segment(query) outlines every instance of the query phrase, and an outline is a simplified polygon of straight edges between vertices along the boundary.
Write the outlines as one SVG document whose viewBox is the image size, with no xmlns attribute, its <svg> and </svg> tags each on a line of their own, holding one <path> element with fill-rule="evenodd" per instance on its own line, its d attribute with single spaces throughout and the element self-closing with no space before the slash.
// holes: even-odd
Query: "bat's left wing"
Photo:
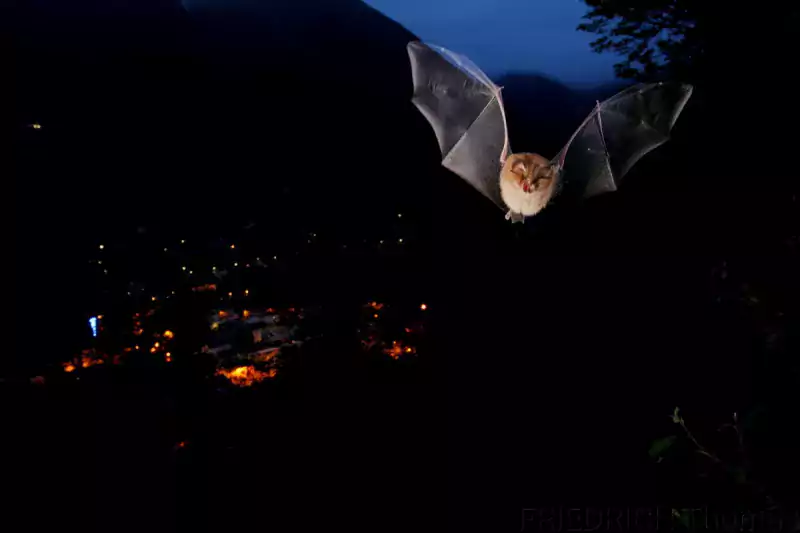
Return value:
<svg viewBox="0 0 800 533">
<path fill-rule="evenodd" d="M 692 85 L 662 82 L 633 86 L 598 104 L 551 163 L 561 169 L 560 184 L 585 198 L 616 190 L 621 180 L 639 159 L 668 140 L 671 130 L 693 91 Z"/>
<path fill-rule="evenodd" d="M 407 47 L 412 68 L 414 91 L 412 101 L 432 126 L 438 140 L 442 156 L 442 165 L 461 177 L 502 209 L 507 210 L 500 193 L 499 175 L 510 149 L 504 109 L 499 88 L 470 59 L 439 46 L 413 41 Z"/>
</svg>

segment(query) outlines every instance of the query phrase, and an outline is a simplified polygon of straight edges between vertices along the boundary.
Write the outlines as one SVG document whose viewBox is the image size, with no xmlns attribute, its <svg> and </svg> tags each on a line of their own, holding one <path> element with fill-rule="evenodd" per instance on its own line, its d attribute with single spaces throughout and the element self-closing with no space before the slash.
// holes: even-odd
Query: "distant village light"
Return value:
<svg viewBox="0 0 800 533">
<path fill-rule="evenodd" d="M 154 296 L 152 298 L 153 303 L 154 302 L 158 299 Z"/>
<path fill-rule="evenodd" d="M 402 216 L 402 213 L 398 213 L 398 218 L 402 218 L 403 214 Z"/>
<path fill-rule="evenodd" d="M 245 290 L 244 292 L 247 297 L 249 294 L 249 290 Z"/>
<path fill-rule="evenodd" d="M 36 130 L 40 130 L 41 129 L 41 125 L 38 123 L 33 123 L 31 126 L 32 128 Z"/>
<path fill-rule="evenodd" d="M 104 249 L 104 245 L 102 244 L 100 244 L 99 247 L 100 250 L 103 250 Z"/>
<path fill-rule="evenodd" d="M 185 244 L 186 241 L 185 240 L 181 240 L 181 244 Z"/>
<path fill-rule="evenodd" d="M 186 271 L 187 269 L 186 265 L 185 267 L 184 265 L 182 268 L 183 271 Z"/>
<path fill-rule="evenodd" d="M 423 303 L 420 307 L 420 309 L 424 311 L 428 309 L 428 306 L 427 305 Z"/>
</svg>

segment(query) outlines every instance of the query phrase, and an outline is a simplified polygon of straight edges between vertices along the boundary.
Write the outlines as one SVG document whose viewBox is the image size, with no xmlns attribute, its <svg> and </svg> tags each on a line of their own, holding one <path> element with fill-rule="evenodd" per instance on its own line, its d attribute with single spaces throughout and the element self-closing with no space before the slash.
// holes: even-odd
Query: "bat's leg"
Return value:
<svg viewBox="0 0 800 533">
<path fill-rule="evenodd" d="M 514 223 L 524 222 L 525 217 L 524 216 L 517 213 L 515 213 L 511 210 L 509 210 L 505 217 L 506 220 L 510 220 L 513 224 Z"/>
</svg>

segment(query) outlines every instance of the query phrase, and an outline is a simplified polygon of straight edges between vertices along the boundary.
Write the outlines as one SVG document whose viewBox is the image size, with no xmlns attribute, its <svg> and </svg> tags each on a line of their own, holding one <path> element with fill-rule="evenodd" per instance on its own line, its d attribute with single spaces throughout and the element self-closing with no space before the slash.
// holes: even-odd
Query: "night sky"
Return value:
<svg viewBox="0 0 800 533">
<path fill-rule="evenodd" d="M 613 64 L 618 60 L 612 55 L 593 54 L 589 46 L 592 36 L 575 30 L 581 18 L 587 11 L 587 6 L 581 0 L 497 0 L 490 2 L 479 0 L 367 0 L 368 3 L 402 24 L 421 38 L 452 49 L 468 56 L 492 76 L 511 71 L 535 71 L 554 77 L 568 84 L 586 84 L 613 80 Z"/>
<path fill-rule="evenodd" d="M 569 85 L 590 85 L 614 80 L 613 64 L 619 60 L 612 54 L 596 54 L 590 50 L 591 35 L 576 31 L 577 26 L 588 9 L 582 0 L 438 0 L 367 0 L 365 2 L 401 24 L 420 38 L 451 49 L 468 56 L 489 74 L 495 77 L 511 71 L 537 72 L 553 77 Z M 221 7 L 221 0 L 183 0 L 186 7 L 208 6 Z M 252 6 L 253 2 L 246 0 L 223 2 L 228 9 L 234 6 Z"/>
</svg>

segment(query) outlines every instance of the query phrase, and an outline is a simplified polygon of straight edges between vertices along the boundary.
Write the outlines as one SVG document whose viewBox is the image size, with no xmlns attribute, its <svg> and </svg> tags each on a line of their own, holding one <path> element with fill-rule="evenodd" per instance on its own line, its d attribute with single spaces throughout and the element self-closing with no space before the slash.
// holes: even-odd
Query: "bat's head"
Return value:
<svg viewBox="0 0 800 533">
<path fill-rule="evenodd" d="M 509 159 L 508 165 L 510 172 L 514 174 L 526 192 L 541 191 L 547 190 L 555 184 L 558 173 L 557 168 L 551 164 L 549 160 L 537 154 L 529 153 L 515 154 Z"/>
<path fill-rule="evenodd" d="M 550 161 L 540 155 L 531 153 L 512 154 L 506 161 L 501 173 L 500 186 L 501 196 L 506 206 L 514 212 L 527 216 L 535 215 L 545 207 L 553 196 L 558 184 L 558 172 L 557 167 L 551 165 Z"/>
</svg>

